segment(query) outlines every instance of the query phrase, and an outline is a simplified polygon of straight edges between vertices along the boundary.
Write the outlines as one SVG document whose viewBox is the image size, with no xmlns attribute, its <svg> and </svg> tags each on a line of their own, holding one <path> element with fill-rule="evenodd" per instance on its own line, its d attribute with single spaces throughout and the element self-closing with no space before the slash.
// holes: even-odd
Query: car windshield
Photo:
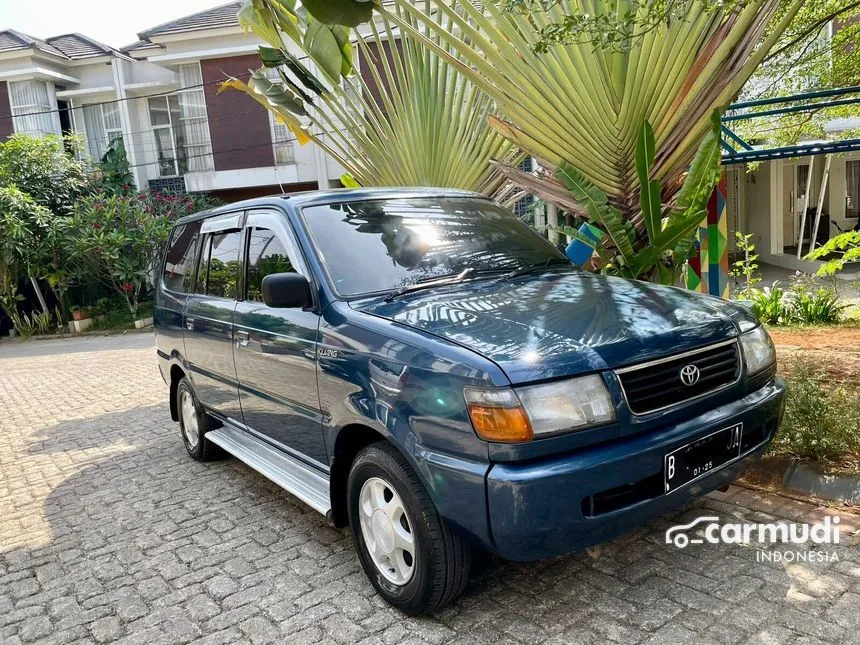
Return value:
<svg viewBox="0 0 860 645">
<path fill-rule="evenodd" d="M 339 294 L 346 297 L 402 289 L 416 283 L 459 274 L 465 270 L 472 276 L 495 272 L 505 272 L 567 260 L 564 255 L 532 229 L 509 212 L 487 200 L 464 197 L 373 200 L 307 207 L 302 212 L 329 277 Z"/>
</svg>

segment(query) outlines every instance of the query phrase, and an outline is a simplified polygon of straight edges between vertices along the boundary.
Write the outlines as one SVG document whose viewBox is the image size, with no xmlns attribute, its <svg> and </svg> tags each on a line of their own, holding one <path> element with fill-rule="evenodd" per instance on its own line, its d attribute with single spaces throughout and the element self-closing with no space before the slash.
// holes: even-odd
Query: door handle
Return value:
<svg viewBox="0 0 860 645">
<path fill-rule="evenodd" d="M 185 326 L 187 330 L 193 330 L 194 328 L 195 323 L 195 319 L 191 318 L 186 318 L 185 322 Z"/>
<path fill-rule="evenodd" d="M 247 331 L 240 330 L 236 332 L 236 347 L 239 348 L 248 346 L 250 338 L 250 333 Z"/>
</svg>

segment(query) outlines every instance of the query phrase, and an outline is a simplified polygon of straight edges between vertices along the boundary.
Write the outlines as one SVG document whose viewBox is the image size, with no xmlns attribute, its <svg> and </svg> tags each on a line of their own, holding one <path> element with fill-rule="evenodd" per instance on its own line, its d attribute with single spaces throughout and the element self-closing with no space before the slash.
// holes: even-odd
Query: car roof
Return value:
<svg viewBox="0 0 860 645">
<path fill-rule="evenodd" d="M 280 208 L 288 207 L 297 209 L 309 206 L 362 201 L 377 199 L 405 199 L 419 197 L 466 197 L 488 199 L 485 195 L 476 192 L 445 188 L 407 187 L 396 188 L 350 188 L 308 191 L 249 199 L 228 204 L 177 219 L 176 225 L 240 210 L 273 206 Z"/>
</svg>

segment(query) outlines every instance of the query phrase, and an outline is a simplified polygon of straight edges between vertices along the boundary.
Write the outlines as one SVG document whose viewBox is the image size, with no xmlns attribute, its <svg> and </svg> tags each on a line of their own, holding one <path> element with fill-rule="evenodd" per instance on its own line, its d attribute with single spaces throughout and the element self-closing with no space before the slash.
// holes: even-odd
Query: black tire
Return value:
<svg viewBox="0 0 860 645">
<path fill-rule="evenodd" d="M 177 386 L 176 399 L 181 437 L 189 455 L 196 460 L 203 462 L 223 458 L 223 451 L 216 445 L 206 439 L 206 433 L 219 426 L 214 419 L 206 413 L 197 398 L 190 381 L 187 377 L 182 377 Z M 198 430 L 198 439 L 196 444 L 191 442 L 186 431 L 186 422 L 183 410 L 183 396 L 189 396 L 194 409 Z"/>
<path fill-rule="evenodd" d="M 352 465 L 347 486 L 348 513 L 356 550 L 363 568 L 376 590 L 388 603 L 406 613 L 415 616 L 434 612 L 459 597 L 467 583 L 471 565 L 471 547 L 454 534 L 440 516 L 423 485 L 406 460 L 394 447 L 384 441 L 369 445 L 359 452 Z M 386 578 L 373 560 L 363 534 L 360 516 L 360 497 L 363 485 L 371 478 L 378 478 L 393 489 L 402 501 L 411 534 L 414 540 L 414 557 L 411 577 L 405 584 L 399 585 Z"/>
</svg>

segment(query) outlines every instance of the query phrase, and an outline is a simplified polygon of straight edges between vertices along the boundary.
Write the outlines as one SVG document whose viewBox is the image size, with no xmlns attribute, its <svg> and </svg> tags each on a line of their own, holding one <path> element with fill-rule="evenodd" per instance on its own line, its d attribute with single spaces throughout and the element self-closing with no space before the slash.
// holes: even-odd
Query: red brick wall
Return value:
<svg viewBox="0 0 860 645">
<path fill-rule="evenodd" d="M 14 129 L 11 114 L 11 107 L 8 92 L 8 87 L 6 81 L 0 81 L 0 140 L 4 140 L 14 133 Z"/>
<path fill-rule="evenodd" d="M 387 84 L 388 80 L 383 61 L 376 43 L 367 42 L 371 57 L 366 56 L 363 49 L 358 48 L 359 71 L 366 85 L 369 93 L 384 114 L 388 114 L 385 105 L 381 98 L 381 89 L 377 83 L 371 66 L 377 67 L 377 74 L 383 86 Z M 389 42 L 385 41 L 382 48 L 385 56 L 388 60 L 389 69 L 396 76 L 397 72 L 393 61 Z M 398 49 L 402 55 L 402 43 L 398 39 L 397 44 Z"/>
<path fill-rule="evenodd" d="M 248 70 L 256 70 L 262 65 L 257 54 L 202 60 L 201 66 L 213 153 L 215 169 L 219 171 L 270 166 L 274 165 L 269 113 L 253 99 L 238 91 L 228 89 L 218 94 L 218 82 L 232 76 L 247 82 Z"/>
</svg>

